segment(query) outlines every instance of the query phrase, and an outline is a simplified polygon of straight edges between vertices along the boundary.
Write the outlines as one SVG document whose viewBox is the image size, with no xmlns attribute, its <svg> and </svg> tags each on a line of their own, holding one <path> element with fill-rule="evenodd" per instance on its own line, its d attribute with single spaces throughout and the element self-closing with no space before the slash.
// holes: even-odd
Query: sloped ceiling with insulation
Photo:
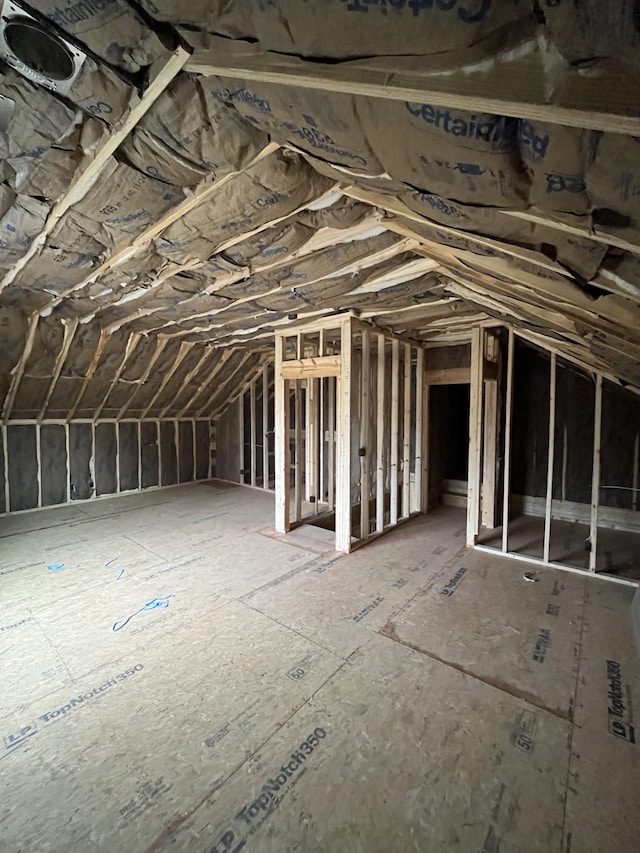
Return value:
<svg viewBox="0 0 640 853">
<path fill-rule="evenodd" d="M 55 96 L 4 65 L 0 70 L 0 95 L 14 102 L 12 120 L 0 139 L 0 391 L 4 421 L 21 418 L 213 416 L 271 354 L 274 330 L 291 322 L 347 310 L 420 341 L 461 341 L 477 322 L 496 319 L 635 388 L 640 388 L 640 24 L 635 2 L 598 0 L 294 0 L 179 0 L 106 1 L 57 7 L 52 0 L 33 0 L 28 11 L 88 52 L 80 74 L 66 96 Z"/>
</svg>

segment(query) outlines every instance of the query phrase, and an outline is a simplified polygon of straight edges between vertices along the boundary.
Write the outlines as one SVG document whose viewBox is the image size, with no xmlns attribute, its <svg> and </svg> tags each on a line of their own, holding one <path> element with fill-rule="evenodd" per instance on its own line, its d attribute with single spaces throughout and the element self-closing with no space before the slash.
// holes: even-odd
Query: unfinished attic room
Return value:
<svg viewBox="0 0 640 853">
<path fill-rule="evenodd" d="M 640 846 L 640 444 L 640 4 L 631 0 L 248 0 L 0 0 L 0 662 L 0 852 L 17 853 L 638 853 Z"/>
</svg>

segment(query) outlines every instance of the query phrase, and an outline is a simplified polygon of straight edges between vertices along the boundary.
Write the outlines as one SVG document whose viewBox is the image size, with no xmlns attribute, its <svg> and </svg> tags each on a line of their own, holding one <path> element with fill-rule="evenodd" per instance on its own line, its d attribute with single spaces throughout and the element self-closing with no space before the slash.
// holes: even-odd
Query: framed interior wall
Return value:
<svg viewBox="0 0 640 853">
<path fill-rule="evenodd" d="M 638 498 L 640 434 L 640 397 L 554 351 L 533 344 L 515 330 L 478 329 L 474 341 L 471 429 L 475 429 L 475 439 L 470 441 L 470 471 L 474 472 L 475 488 L 469 488 L 468 544 L 564 569 L 599 574 L 614 581 L 635 583 L 640 580 L 640 506 Z M 497 341 L 496 395 L 486 372 L 493 372 L 487 350 Z"/>
<path fill-rule="evenodd" d="M 304 522 L 333 528 L 337 550 L 350 551 L 427 508 L 427 455 L 425 353 L 422 347 L 364 323 L 346 314 L 276 335 L 276 459 L 276 529 L 282 533 Z"/>
</svg>

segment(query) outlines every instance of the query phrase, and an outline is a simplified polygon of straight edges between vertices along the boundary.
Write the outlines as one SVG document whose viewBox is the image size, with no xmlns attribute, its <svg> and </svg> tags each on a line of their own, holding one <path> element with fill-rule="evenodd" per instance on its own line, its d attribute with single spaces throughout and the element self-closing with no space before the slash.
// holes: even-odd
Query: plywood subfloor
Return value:
<svg viewBox="0 0 640 853">
<path fill-rule="evenodd" d="M 217 488 L 215 482 L 9 518 L 0 527 L 1 622 L 0 627 L 1 851 L 150 853 L 154 851 L 290 853 L 439 853 L 447 851 L 494 853 L 631 853 L 637 849 L 640 765 L 633 715 L 640 704 L 639 673 L 628 614 L 633 589 L 545 568 L 524 580 L 532 565 L 464 549 L 464 511 L 448 507 L 404 526 L 348 557 L 331 552 L 331 541 L 301 527 L 290 539 L 270 535 L 273 496 L 249 489 Z"/>
</svg>

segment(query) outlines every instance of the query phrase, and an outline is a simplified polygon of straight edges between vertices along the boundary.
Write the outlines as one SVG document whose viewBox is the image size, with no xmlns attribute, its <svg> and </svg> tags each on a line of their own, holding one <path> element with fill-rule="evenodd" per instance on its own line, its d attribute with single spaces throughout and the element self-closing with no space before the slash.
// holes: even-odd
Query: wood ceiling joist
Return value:
<svg viewBox="0 0 640 853">
<path fill-rule="evenodd" d="M 394 100 L 428 103 L 436 106 L 483 112 L 589 129 L 640 136 L 640 90 L 630 84 L 622 71 L 608 70 L 606 87 L 598 74 L 587 74 L 572 68 L 542 36 L 530 37 L 514 49 L 497 44 L 494 53 L 467 50 L 465 60 L 454 57 L 382 58 L 330 63 L 310 62 L 290 56 L 264 51 L 259 45 L 215 36 L 204 36 L 187 64 L 187 70 L 194 73 L 301 88 Z"/>
</svg>

